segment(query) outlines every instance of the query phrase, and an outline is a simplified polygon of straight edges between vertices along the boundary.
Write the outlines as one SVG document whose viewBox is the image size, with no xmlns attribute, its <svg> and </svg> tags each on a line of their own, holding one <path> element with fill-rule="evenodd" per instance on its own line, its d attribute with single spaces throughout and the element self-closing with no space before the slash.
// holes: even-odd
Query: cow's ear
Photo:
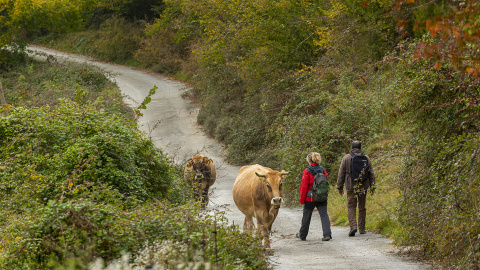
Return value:
<svg viewBox="0 0 480 270">
<path fill-rule="evenodd" d="M 190 168 L 191 167 L 193 166 L 193 160 L 191 159 L 190 158 L 187 162 L 186 167 Z"/>
<path fill-rule="evenodd" d="M 213 162 L 210 158 L 206 157 L 204 157 L 203 160 L 204 164 L 208 166 Z"/>
</svg>

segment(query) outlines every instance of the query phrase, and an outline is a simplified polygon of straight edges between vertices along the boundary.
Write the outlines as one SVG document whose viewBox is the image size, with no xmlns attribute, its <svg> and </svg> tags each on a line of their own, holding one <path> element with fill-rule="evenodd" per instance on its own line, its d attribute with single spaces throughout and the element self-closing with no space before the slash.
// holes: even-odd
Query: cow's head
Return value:
<svg viewBox="0 0 480 270">
<path fill-rule="evenodd" d="M 283 197 L 283 182 L 285 178 L 289 172 L 282 170 L 281 172 L 275 171 L 271 171 L 265 174 L 261 174 L 255 171 L 255 173 L 259 179 L 266 187 L 267 192 L 271 199 L 271 203 L 275 209 L 279 209 L 281 204 L 283 200 L 282 195 Z"/>
<path fill-rule="evenodd" d="M 187 168 L 191 169 L 196 182 L 199 183 L 206 182 L 202 180 L 209 178 L 211 173 L 211 172 L 208 166 L 213 162 L 211 159 L 200 154 L 201 155 L 196 155 L 191 158 L 187 161 Z"/>
</svg>

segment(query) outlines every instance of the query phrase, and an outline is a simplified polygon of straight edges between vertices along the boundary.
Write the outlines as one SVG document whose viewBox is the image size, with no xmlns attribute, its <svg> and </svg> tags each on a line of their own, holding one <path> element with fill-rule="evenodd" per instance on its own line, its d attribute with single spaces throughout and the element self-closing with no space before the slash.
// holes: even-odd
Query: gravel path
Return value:
<svg viewBox="0 0 480 270">
<path fill-rule="evenodd" d="M 205 135 L 196 123 L 197 108 L 180 96 L 187 88 L 184 84 L 161 76 L 123 66 L 96 61 L 92 58 L 64 53 L 36 46 L 29 46 L 31 50 L 54 56 L 59 62 L 64 61 L 86 62 L 102 69 L 111 74 L 111 79 L 116 82 L 122 92 L 126 103 L 133 107 L 137 106 L 147 95 L 150 89 L 155 85 L 159 88 L 144 112 L 144 116 L 139 121 L 139 127 L 149 135 L 157 146 L 162 148 L 167 153 L 178 163 L 182 163 L 189 157 L 196 153 L 203 153 L 213 159 L 217 168 L 217 181 L 212 188 L 214 192 L 211 198 L 211 202 L 207 209 L 218 208 L 225 211 L 231 223 L 243 225 L 243 215 L 235 206 L 232 196 L 232 186 L 240 167 L 227 164 L 222 155 L 222 146 Z M 322 243 L 321 226 L 318 214 L 314 213 L 307 242 L 301 241 L 293 237 L 299 228 L 302 215 L 302 209 L 282 207 L 273 225 L 272 246 L 275 254 L 269 258 L 274 269 L 423 269 L 431 269 L 430 266 L 409 260 L 395 254 L 396 250 L 391 240 L 380 235 L 371 233 L 354 237 L 347 237 L 348 227 L 332 227 L 333 240 Z M 36 55 L 39 60 L 46 60 L 46 55 Z M 282 168 L 272 168 L 278 170 Z"/>
</svg>

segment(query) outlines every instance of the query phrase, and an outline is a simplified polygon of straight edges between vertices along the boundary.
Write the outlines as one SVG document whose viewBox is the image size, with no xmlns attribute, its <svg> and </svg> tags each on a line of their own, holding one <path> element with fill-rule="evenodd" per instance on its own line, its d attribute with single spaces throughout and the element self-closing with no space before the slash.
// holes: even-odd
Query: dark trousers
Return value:
<svg viewBox="0 0 480 270">
<path fill-rule="evenodd" d="M 330 220 L 327 211 L 327 202 L 315 202 L 305 201 L 303 212 L 302 224 L 300 230 L 299 235 L 301 239 L 305 239 L 308 234 L 312 215 L 313 211 L 316 207 L 321 219 L 323 235 L 324 237 L 329 236 L 331 237 Z"/>
</svg>

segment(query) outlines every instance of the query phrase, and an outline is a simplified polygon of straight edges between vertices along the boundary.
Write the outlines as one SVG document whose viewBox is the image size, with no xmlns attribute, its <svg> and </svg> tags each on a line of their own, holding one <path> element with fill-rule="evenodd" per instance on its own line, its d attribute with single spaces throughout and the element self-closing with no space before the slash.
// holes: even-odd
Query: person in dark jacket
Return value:
<svg viewBox="0 0 480 270">
<path fill-rule="evenodd" d="M 340 196 L 344 196 L 344 185 L 347 192 L 347 206 L 348 208 L 347 215 L 350 227 L 349 236 L 355 236 L 358 227 L 360 234 L 365 234 L 366 207 L 365 209 L 368 188 L 373 196 L 375 190 L 375 177 L 371 160 L 365 155 L 368 161 L 367 164 L 369 171 L 368 177 L 356 185 L 351 178 L 351 165 L 352 155 L 358 155 L 362 154 L 361 149 L 361 142 L 357 141 L 353 141 L 351 145 L 351 152 L 343 157 L 338 173 L 337 186 L 338 192 Z M 357 219 L 356 211 L 358 205 L 358 224 Z"/>
<path fill-rule="evenodd" d="M 300 230 L 296 235 L 296 237 L 301 239 L 301 240 L 305 241 L 309 231 L 309 228 L 313 211 L 316 207 L 320 215 L 322 225 L 323 235 L 322 241 L 328 241 L 332 239 L 332 235 L 330 227 L 330 220 L 327 211 L 327 201 L 321 202 L 317 202 L 306 194 L 311 191 L 314 183 L 314 171 L 310 172 L 308 166 L 303 172 L 301 181 L 300 192 L 300 204 L 304 204 L 302 222 Z M 323 167 L 319 165 L 321 161 L 321 154 L 314 152 L 307 155 L 306 159 L 309 165 L 312 166 L 315 171 L 323 173 L 327 178 L 327 173 Z"/>
</svg>

